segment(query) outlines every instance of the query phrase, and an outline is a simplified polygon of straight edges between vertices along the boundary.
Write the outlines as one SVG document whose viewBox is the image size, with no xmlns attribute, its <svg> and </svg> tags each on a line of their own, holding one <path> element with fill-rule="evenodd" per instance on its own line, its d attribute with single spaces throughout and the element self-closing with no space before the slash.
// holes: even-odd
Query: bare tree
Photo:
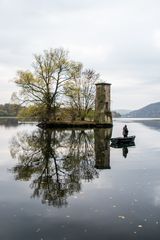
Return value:
<svg viewBox="0 0 160 240">
<path fill-rule="evenodd" d="M 80 63 L 72 61 L 68 58 L 68 52 L 61 48 L 57 49 L 52 49 L 44 51 L 43 54 L 35 55 L 34 54 L 33 71 L 18 71 L 17 76 L 15 82 L 20 88 L 19 97 L 23 103 L 28 103 L 35 104 L 41 108 L 47 120 L 51 119 L 51 115 L 55 118 L 55 108 L 58 102 L 58 98 L 62 91 L 64 83 L 70 80 L 77 75 L 81 67 Z"/>
<path fill-rule="evenodd" d="M 85 120 L 86 117 L 90 110 L 91 111 L 92 110 L 94 106 L 95 96 L 95 84 L 96 82 L 99 78 L 99 74 L 98 74 L 93 70 L 87 69 L 81 73 L 77 78 L 77 76 L 72 79 L 73 80 L 65 84 L 65 93 L 68 98 L 68 103 L 70 107 L 72 114 L 73 115 L 77 114 L 77 117 L 81 119 L 81 120 Z"/>
</svg>

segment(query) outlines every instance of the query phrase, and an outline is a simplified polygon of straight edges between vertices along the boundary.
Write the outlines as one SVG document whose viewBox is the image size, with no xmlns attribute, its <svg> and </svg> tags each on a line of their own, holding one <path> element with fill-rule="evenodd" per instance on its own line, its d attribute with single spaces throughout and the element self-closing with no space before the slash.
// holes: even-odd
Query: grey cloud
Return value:
<svg viewBox="0 0 160 240">
<path fill-rule="evenodd" d="M 83 62 L 86 67 L 91 67 L 101 74 L 101 78 L 112 82 L 112 89 L 120 89 L 120 81 L 124 86 L 124 90 L 130 83 L 131 89 L 127 87 L 128 94 L 131 94 L 132 87 L 136 88 L 135 83 L 139 83 L 139 88 L 143 89 L 153 83 L 158 86 L 160 73 L 159 67 L 160 63 L 160 51 L 154 43 L 154 32 L 160 29 L 160 17 L 159 12 L 160 2 L 157 0 L 136 0 L 132 1 L 122 0 L 99 0 L 82 0 L 80 1 L 70 0 L 0 0 L 0 65 L 4 71 L 11 72 L 14 76 L 14 71 L 9 69 L 29 68 L 33 59 L 33 53 L 40 52 L 51 47 L 63 47 L 68 49 L 72 58 Z M 116 105 L 123 103 L 116 100 Z M 114 96 L 117 100 L 118 95 Z M 2 76 L 0 81 L 3 82 Z M 117 95 L 119 90 L 116 90 Z M 125 106 L 125 101 L 122 101 Z"/>
</svg>

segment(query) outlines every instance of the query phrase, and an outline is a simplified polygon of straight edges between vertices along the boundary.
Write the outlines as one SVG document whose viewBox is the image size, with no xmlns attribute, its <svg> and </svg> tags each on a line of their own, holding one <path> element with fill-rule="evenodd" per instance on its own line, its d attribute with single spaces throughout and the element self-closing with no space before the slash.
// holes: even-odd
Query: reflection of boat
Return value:
<svg viewBox="0 0 160 240">
<path fill-rule="evenodd" d="M 119 140 L 119 142 L 117 139 L 121 139 L 125 140 L 122 138 L 116 138 L 116 141 L 115 139 L 111 139 L 111 143 L 112 142 L 110 146 L 113 148 L 121 148 L 122 150 L 122 154 L 124 158 L 126 158 L 128 154 L 128 147 L 136 146 L 135 145 L 135 141 L 134 143 L 135 136 L 131 136 L 129 140 L 127 141 L 123 141 Z"/>
<path fill-rule="evenodd" d="M 113 145 L 122 146 L 122 147 L 126 145 L 127 146 L 132 146 L 130 145 L 134 144 L 135 136 L 130 136 L 128 137 L 123 137 L 111 138 L 111 145 Z"/>
</svg>

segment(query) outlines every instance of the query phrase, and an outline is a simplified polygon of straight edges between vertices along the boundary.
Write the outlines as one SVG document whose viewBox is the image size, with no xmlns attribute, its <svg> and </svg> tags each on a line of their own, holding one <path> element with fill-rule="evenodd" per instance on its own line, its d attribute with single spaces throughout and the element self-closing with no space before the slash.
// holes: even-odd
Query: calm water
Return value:
<svg viewBox="0 0 160 240">
<path fill-rule="evenodd" d="M 15 123 L 4 121 L 0 124 L 0 234 L 0 239 L 5 240 L 53 240 L 110 239 L 139 239 L 160 239 L 160 120 L 146 120 L 118 119 L 114 121 L 113 130 L 109 129 L 70 131 L 43 131 L 32 124 L 18 125 Z M 129 129 L 129 135 L 136 135 L 135 145 L 127 148 L 116 148 L 110 147 L 110 136 L 114 137 L 121 136 L 122 128 L 126 122 Z"/>
</svg>

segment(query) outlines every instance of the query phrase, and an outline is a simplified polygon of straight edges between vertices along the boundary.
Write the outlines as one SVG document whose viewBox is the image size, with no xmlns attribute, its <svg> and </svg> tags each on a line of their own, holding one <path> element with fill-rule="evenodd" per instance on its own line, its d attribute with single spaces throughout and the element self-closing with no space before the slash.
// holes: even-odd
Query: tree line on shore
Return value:
<svg viewBox="0 0 160 240">
<path fill-rule="evenodd" d="M 7 103 L 5 104 L 0 104 L 0 117 L 14 117 L 18 116 L 18 114 L 20 111 L 21 110 L 24 108 L 17 104 L 13 104 Z"/>
<path fill-rule="evenodd" d="M 13 117 L 22 118 L 28 120 L 26 119 L 31 119 L 35 120 L 39 119 L 39 110 L 37 106 L 37 114 L 36 113 L 36 107 L 34 106 L 33 106 L 25 107 L 17 104 L 13 104 L 7 103 L 5 104 L 0 104 L 0 117 Z M 59 108 L 57 111 L 56 115 L 59 120 L 62 120 L 68 116 L 69 119 L 69 115 L 71 110 L 68 108 Z M 87 114 L 87 119 L 92 121 L 94 118 L 94 109 Z M 112 111 L 112 117 L 121 117 L 121 115 L 115 111 Z M 31 108 L 33 107 L 33 111 Z"/>
</svg>

